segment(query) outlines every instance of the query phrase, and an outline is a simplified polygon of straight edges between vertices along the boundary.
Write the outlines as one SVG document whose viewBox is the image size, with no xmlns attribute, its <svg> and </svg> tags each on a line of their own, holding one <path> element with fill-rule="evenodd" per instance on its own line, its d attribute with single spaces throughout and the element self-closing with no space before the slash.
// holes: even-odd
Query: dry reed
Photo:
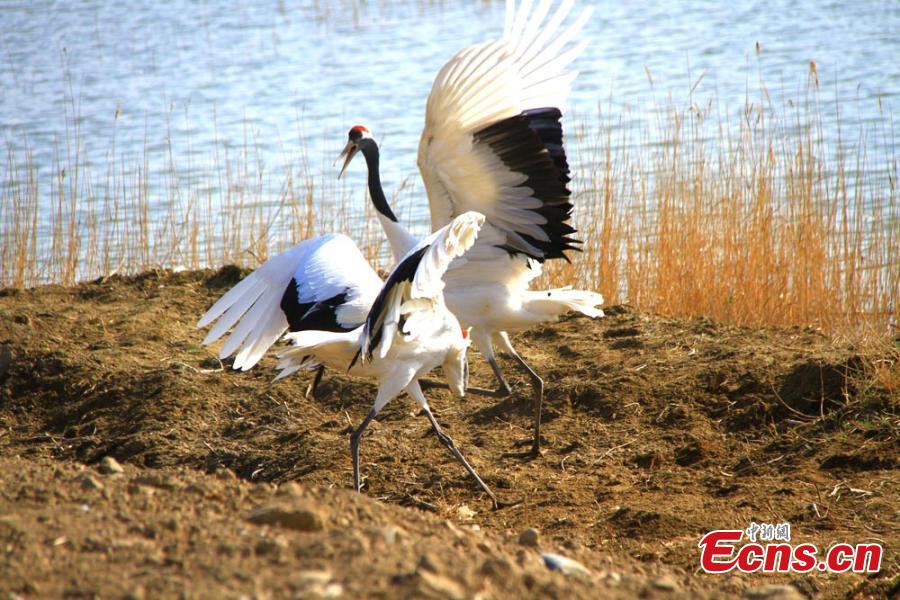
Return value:
<svg viewBox="0 0 900 600">
<path fill-rule="evenodd" d="M 863 131 L 852 151 L 827 144 L 815 80 L 810 82 L 810 97 L 790 110 L 778 110 L 771 102 L 747 103 L 737 124 L 716 116 L 711 105 L 679 108 L 670 101 L 654 125 L 639 130 L 594 124 L 577 129 L 584 170 L 575 175 L 578 228 L 584 242 L 584 253 L 570 265 L 554 264 L 545 280 L 550 283 L 577 283 L 598 288 L 610 303 L 627 302 L 641 309 L 674 316 L 707 316 L 722 322 L 746 325 L 812 326 L 832 332 L 885 335 L 897 330 L 900 283 L 899 212 L 896 199 L 897 166 L 890 115 L 883 116 L 882 134 L 890 153 L 870 165 Z"/>
<path fill-rule="evenodd" d="M 792 108 L 776 107 L 765 93 L 763 102 L 747 103 L 736 123 L 714 111 L 712 102 L 699 108 L 692 100 L 682 108 L 670 99 L 651 120 L 625 127 L 625 114 L 614 120 L 604 113 L 586 123 L 570 124 L 569 149 L 579 167 L 573 178 L 577 210 L 575 219 L 585 246 L 572 262 L 548 264 L 542 284 L 584 286 L 600 290 L 610 303 L 628 302 L 638 308 L 675 316 L 707 316 L 730 324 L 814 326 L 834 332 L 862 331 L 889 334 L 897 327 L 900 262 L 898 247 L 897 167 L 891 115 L 884 115 L 879 133 L 889 152 L 870 162 L 865 131 L 850 150 L 828 147 L 818 100 L 817 82 L 812 82 L 810 96 Z M 207 187 L 179 181 L 180 163 L 168 140 L 165 186 L 151 186 L 151 154 L 146 148 L 135 164 L 121 164 L 112 147 L 103 174 L 94 173 L 82 156 L 82 133 L 74 126 L 57 155 L 52 176 L 41 182 L 27 146 L 8 146 L 0 209 L 0 285 L 21 288 L 46 283 L 72 284 L 80 280 L 157 268 L 196 268 L 231 263 L 254 266 L 292 241 L 336 229 L 352 235 L 380 267 L 386 267 L 386 245 L 368 206 L 364 215 L 349 210 L 349 194 L 330 177 L 312 175 L 311 169 L 286 167 L 284 180 L 273 184 L 264 177 L 255 141 L 246 136 L 236 156 L 223 143 L 216 143 Z M 418 191 L 406 181 L 394 197 L 402 202 Z M 292 164 L 308 165 L 305 155 Z"/>
</svg>

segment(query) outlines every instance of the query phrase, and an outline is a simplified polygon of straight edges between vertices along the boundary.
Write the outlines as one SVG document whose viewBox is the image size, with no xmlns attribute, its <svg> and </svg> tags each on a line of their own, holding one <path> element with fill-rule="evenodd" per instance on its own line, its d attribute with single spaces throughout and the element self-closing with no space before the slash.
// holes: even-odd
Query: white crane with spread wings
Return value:
<svg viewBox="0 0 900 600">
<path fill-rule="evenodd" d="M 373 407 L 359 427 L 350 435 L 355 489 L 360 490 L 359 440 L 371 421 L 389 401 L 406 390 L 424 411 L 440 441 L 450 450 L 497 506 L 496 498 L 435 419 L 417 380 L 440 365 L 451 390 L 460 397 L 465 393 L 467 373 L 466 353 L 469 343 L 467 332 L 445 305 L 443 276 L 452 261 L 465 261 L 463 254 L 474 244 L 485 218 L 476 212 L 466 212 L 408 250 L 383 283 L 350 239 L 337 233 L 308 240 L 269 260 L 224 295 L 199 321 L 198 326 L 214 325 L 203 343 L 212 343 L 234 327 L 219 354 L 226 357 L 237 351 L 234 367 L 246 370 L 256 364 L 268 348 L 283 334 L 293 345 L 278 354 L 279 379 L 302 369 L 319 369 L 324 366 L 356 376 L 375 378 L 380 386 Z"/>
<path fill-rule="evenodd" d="M 551 13 L 554 0 L 543 0 L 538 4 L 525 0 L 517 9 L 513 0 L 507 2 L 506 24 L 502 38 L 464 48 L 446 63 L 436 77 L 427 102 L 425 125 L 419 144 L 418 163 L 428 196 L 432 228 L 440 228 L 455 216 L 472 209 L 485 215 L 486 223 L 475 247 L 467 254 L 465 263 L 451 265 L 445 277 L 447 305 L 465 327 L 471 327 L 471 339 L 490 365 L 499 383 L 496 390 L 469 389 L 497 396 L 509 395 L 510 388 L 495 357 L 494 343 L 511 356 L 530 377 L 534 394 L 534 425 L 529 456 L 539 455 L 543 381 L 515 350 L 507 332 L 521 331 L 573 310 L 594 318 L 601 316 L 602 296 L 594 291 L 565 289 L 530 290 L 530 282 L 540 274 L 542 261 L 568 258 L 565 252 L 579 249 L 570 220 L 572 209 L 568 163 L 563 145 L 562 112 L 571 82 L 577 74 L 566 69 L 586 44 L 575 39 L 591 13 L 587 8 L 567 27 L 561 28 L 574 3 L 566 0 Z M 367 159 L 369 194 L 396 258 L 406 252 L 416 240 L 398 221 L 386 199 L 380 180 L 378 146 L 366 126 L 353 126 L 342 155 L 345 159 L 341 174 L 358 151 Z"/>
</svg>

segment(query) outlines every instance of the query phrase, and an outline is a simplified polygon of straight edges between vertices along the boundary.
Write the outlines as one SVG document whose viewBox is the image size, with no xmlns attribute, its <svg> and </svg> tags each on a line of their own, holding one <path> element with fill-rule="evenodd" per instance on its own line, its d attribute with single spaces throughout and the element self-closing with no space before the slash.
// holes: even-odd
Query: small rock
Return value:
<svg viewBox="0 0 900 600">
<path fill-rule="evenodd" d="M 541 556 L 546 566 L 551 570 L 556 570 L 567 575 L 573 575 L 590 576 L 590 571 L 584 565 L 574 560 L 552 553 L 543 553 Z"/>
<path fill-rule="evenodd" d="M 424 570 L 420 570 L 419 575 L 424 586 L 429 589 L 440 598 L 450 598 L 454 600 L 464 600 L 467 596 L 464 588 L 458 583 L 440 575 Z"/>
<path fill-rule="evenodd" d="M 537 547 L 539 542 L 539 533 L 537 529 L 533 528 L 527 528 L 521 532 L 518 539 L 518 543 L 526 546 Z"/>
<path fill-rule="evenodd" d="M 181 487 L 181 483 L 173 476 L 157 473 L 149 473 L 138 476 L 134 479 L 134 483 L 145 486 L 168 490 L 174 490 Z"/>
<path fill-rule="evenodd" d="M 130 494 L 141 497 L 146 498 L 153 497 L 156 493 L 156 489 L 148 486 L 142 485 L 132 482 L 127 486 L 127 490 Z"/>
<path fill-rule="evenodd" d="M 420 558 L 418 562 L 417 569 L 419 572 L 426 571 L 433 573 L 439 572 L 439 562 L 432 554 L 425 553 Z"/>
<path fill-rule="evenodd" d="M 747 589 L 743 592 L 743 597 L 753 600 L 804 600 L 804 596 L 793 586 L 789 585 L 773 584 Z"/>
<path fill-rule="evenodd" d="M 139 585 L 133 589 L 129 592 L 125 594 L 124 599 L 127 600 L 144 600 L 146 597 L 146 589 L 142 586 Z"/>
<path fill-rule="evenodd" d="M 195 482 L 191 482 L 193 483 L 188 484 L 184 491 L 192 494 L 196 494 L 202 496 L 206 495 L 207 489 L 203 485 Z"/>
<path fill-rule="evenodd" d="M 470 521 L 475 517 L 477 513 L 473 510 L 466 504 L 463 504 L 457 507 L 457 514 L 458 518 L 462 521 Z"/>
<path fill-rule="evenodd" d="M 238 479 L 233 471 L 225 467 L 218 467 L 215 472 L 215 477 L 222 481 L 230 481 Z"/>
<path fill-rule="evenodd" d="M 214 357 L 206 357 L 199 361 L 199 367 L 206 369 L 214 369 L 220 371 L 224 368 L 223 367 L 222 362 L 218 359 Z"/>
<path fill-rule="evenodd" d="M 278 535 L 277 537 L 267 538 L 260 539 L 257 543 L 255 549 L 255 554 L 262 556 L 267 556 L 278 559 L 282 553 L 288 546 L 288 541 Z"/>
<path fill-rule="evenodd" d="M 249 494 L 254 497 L 265 498 L 271 496 L 273 492 L 277 492 L 277 486 L 263 482 L 249 488 Z M 256 476 L 255 475 L 251 475 L 251 479 Z"/>
<path fill-rule="evenodd" d="M 352 530 L 347 541 L 346 552 L 349 554 L 363 555 L 368 553 L 371 546 L 368 538 L 361 532 L 354 530 Z"/>
<path fill-rule="evenodd" d="M 568 539 L 562 542 L 562 547 L 568 550 L 578 550 L 582 545 L 576 540 L 572 539 Z"/>
<path fill-rule="evenodd" d="M 307 508 L 293 508 L 274 506 L 264 506 L 253 511 L 247 516 L 247 520 L 255 524 L 275 525 L 299 531 L 312 532 L 324 529 L 324 520 L 318 512 Z"/>
<path fill-rule="evenodd" d="M 294 498 L 299 498 L 303 497 L 303 488 L 297 483 L 293 481 L 289 481 L 278 487 L 278 495 Z"/>
<path fill-rule="evenodd" d="M 103 484 L 99 480 L 89 473 L 85 472 L 78 476 L 76 479 L 80 484 L 83 489 L 90 490 L 101 490 L 104 488 Z"/>
<path fill-rule="evenodd" d="M 295 578 L 299 584 L 306 586 L 313 585 L 326 585 L 332 578 L 332 573 L 327 570 L 308 570 L 306 571 L 302 571 L 296 574 Z"/>
<path fill-rule="evenodd" d="M 109 544 L 102 539 L 88 534 L 84 542 L 81 546 L 81 551 L 104 553 L 109 552 Z"/>
<path fill-rule="evenodd" d="M 299 572 L 295 577 L 294 582 L 302 591 L 297 597 L 308 598 L 337 598 L 343 595 L 343 587 L 338 582 L 332 582 L 332 575 L 330 571 L 326 570 L 311 570 Z"/>
<path fill-rule="evenodd" d="M 401 528 L 391 525 L 387 526 L 374 528 L 367 530 L 367 534 L 374 540 L 381 540 L 390 545 L 396 543 L 398 539 L 402 539 L 405 533 Z"/>
<path fill-rule="evenodd" d="M 654 578 L 651 582 L 652 587 L 658 590 L 667 591 L 671 591 L 673 592 L 678 590 L 678 586 L 674 579 L 665 575 L 661 575 Z"/>
<path fill-rule="evenodd" d="M 481 566 L 479 570 L 482 575 L 499 579 L 509 577 L 513 570 L 513 565 L 507 560 L 503 558 L 488 558 Z"/>
<path fill-rule="evenodd" d="M 623 581 L 623 577 L 620 573 L 616 572 L 607 572 L 602 578 L 605 583 L 610 587 L 616 587 L 620 585 Z"/>
<path fill-rule="evenodd" d="M 124 474 L 124 469 L 116 459 L 110 456 L 105 456 L 101 461 L 99 467 L 99 471 L 104 474 L 111 475 L 120 475 Z"/>
</svg>

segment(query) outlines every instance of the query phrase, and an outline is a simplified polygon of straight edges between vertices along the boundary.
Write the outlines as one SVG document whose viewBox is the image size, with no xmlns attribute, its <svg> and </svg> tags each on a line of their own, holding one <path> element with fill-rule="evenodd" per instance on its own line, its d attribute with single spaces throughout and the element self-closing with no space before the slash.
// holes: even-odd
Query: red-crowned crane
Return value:
<svg viewBox="0 0 900 600">
<path fill-rule="evenodd" d="M 351 437 L 354 487 L 358 492 L 361 487 L 359 468 L 359 440 L 368 425 L 386 404 L 404 390 L 414 398 L 426 415 L 439 439 L 466 469 L 497 507 L 496 497 L 460 452 L 451 438 L 443 432 L 432 413 L 418 380 L 440 365 L 450 388 L 458 397 L 464 396 L 467 374 L 466 353 L 469 343 L 465 330 L 444 303 L 442 276 L 453 259 L 465 261 L 463 254 L 473 245 L 485 218 L 476 212 L 467 212 L 456 217 L 447 225 L 412 247 L 393 269 L 374 301 L 363 325 L 351 331 L 343 332 L 305 330 L 286 335 L 294 346 L 279 353 L 280 378 L 303 368 L 316 368 L 322 365 L 347 371 L 350 375 L 375 378 L 379 386 L 373 407 Z"/>
<path fill-rule="evenodd" d="M 220 298 L 199 320 L 197 327 L 202 328 L 216 321 L 203 341 L 204 345 L 212 344 L 233 328 L 220 350 L 219 356 L 222 360 L 236 352 L 233 368 L 245 371 L 253 367 L 271 346 L 287 331 L 320 330 L 342 332 L 353 330 L 362 324 L 383 283 L 353 241 L 343 234 L 332 233 L 303 241 L 286 251 L 269 259 Z M 324 367 L 320 367 L 307 393 L 313 391 L 321 378 Z M 334 262 L 340 256 L 340 265 Z"/>
<path fill-rule="evenodd" d="M 464 263 L 451 265 L 445 277 L 447 305 L 465 327 L 471 327 L 471 340 L 489 363 L 498 381 L 497 390 L 469 390 L 497 396 L 507 396 L 511 390 L 495 358 L 495 342 L 530 376 L 534 395 L 533 434 L 529 456 L 539 455 L 543 381 L 510 344 L 508 332 L 523 330 L 573 310 L 591 317 L 601 317 L 602 296 L 596 292 L 570 289 L 529 290 L 529 282 L 540 275 L 543 260 L 567 258 L 566 251 L 578 249 L 570 219 L 569 167 L 563 145 L 562 109 L 575 73 L 565 71 L 586 44 L 574 40 L 591 13 L 588 8 L 566 29 L 559 31 L 574 2 L 566 0 L 547 18 L 554 0 L 543 0 L 537 7 L 525 0 L 517 11 L 513 0 L 508 0 L 504 36 L 499 40 L 473 45 L 458 52 L 437 74 L 427 102 L 425 125 L 419 144 L 418 163 L 428 196 L 432 228 L 440 228 L 457 215 L 473 209 L 485 215 L 486 224 Z M 386 199 L 380 182 L 378 146 L 367 128 L 358 124 L 351 129 L 343 153 L 342 174 L 356 153 L 361 151 L 367 161 L 369 193 L 395 256 L 404 254 L 416 240 L 397 220 Z"/>
<path fill-rule="evenodd" d="M 233 367 L 248 370 L 287 329 L 292 346 L 278 354 L 278 380 L 302 369 L 318 369 L 325 366 L 357 376 L 376 378 L 379 386 L 373 407 L 351 437 L 354 489 L 360 491 L 359 444 L 362 434 L 382 408 L 404 390 L 411 395 L 425 413 L 439 439 L 462 464 L 497 507 L 496 497 L 438 424 L 417 381 L 439 365 L 452 392 L 461 398 L 466 390 L 468 336 L 455 316 L 445 307 L 443 277 L 452 260 L 465 261 L 463 254 L 474 244 L 485 217 L 472 211 L 457 216 L 447 225 L 408 249 L 383 284 L 353 242 L 341 234 L 333 234 L 308 240 L 271 259 L 229 291 L 203 316 L 197 326 L 205 326 L 219 319 L 203 343 L 211 343 L 235 327 L 219 354 L 224 357 L 238 351 Z"/>
</svg>

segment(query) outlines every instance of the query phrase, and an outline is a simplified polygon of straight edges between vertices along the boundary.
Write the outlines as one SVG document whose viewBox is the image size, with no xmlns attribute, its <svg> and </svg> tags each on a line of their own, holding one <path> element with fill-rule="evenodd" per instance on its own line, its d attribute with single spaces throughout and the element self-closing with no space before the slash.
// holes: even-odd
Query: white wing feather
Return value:
<svg viewBox="0 0 900 600">
<path fill-rule="evenodd" d="M 474 245 L 485 220 L 484 215 L 471 211 L 458 216 L 448 225 L 428 237 L 419 244 L 418 248 L 429 246 L 429 250 L 425 254 L 416 271 L 409 294 L 410 299 L 425 298 L 438 301 L 444 288 L 443 276 L 453 261 L 466 261 L 462 256 Z"/>
<path fill-rule="evenodd" d="M 573 0 L 565 0 L 546 21 L 554 0 L 543 0 L 532 11 L 533 3 L 527 0 L 516 10 L 514 0 L 508 0 L 504 35 L 500 40 L 473 45 L 458 52 L 437 74 L 427 102 L 425 127 L 419 144 L 418 163 L 428 193 L 433 230 L 447 224 L 454 216 L 471 209 L 483 213 L 488 222 L 502 229 L 519 231 L 543 239 L 538 226 L 521 213 L 510 214 L 505 206 L 522 207 L 525 199 L 522 194 L 524 179 L 521 173 L 512 171 L 488 148 L 475 148 L 473 134 L 501 120 L 516 116 L 529 109 L 555 107 L 562 111 L 575 73 L 565 71 L 585 45 L 573 41 L 589 17 L 592 9 L 585 9 L 573 23 L 560 33 L 560 27 L 572 8 Z"/>
<path fill-rule="evenodd" d="M 381 286 L 381 281 L 352 240 L 344 235 L 335 233 L 303 241 L 284 252 L 271 258 L 231 289 L 210 308 L 197 323 L 198 328 L 216 323 L 203 341 L 204 346 L 213 343 L 234 328 L 220 350 L 219 358 L 225 358 L 236 352 L 234 369 L 247 370 L 256 364 L 270 347 L 288 328 L 287 318 L 279 306 L 292 277 L 298 280 L 298 303 L 311 303 L 326 300 L 349 290 L 345 304 L 337 309 L 337 317 L 348 327 L 361 324 Z"/>
<path fill-rule="evenodd" d="M 363 330 L 360 357 L 365 362 L 377 346 L 379 359 L 387 356 L 400 325 L 401 317 L 407 318 L 407 325 L 414 325 L 419 317 L 416 313 L 420 311 L 427 312 L 436 304 L 443 304 L 444 275 L 454 260 L 458 261 L 474 245 L 485 219 L 483 215 L 475 212 L 467 212 L 455 218 L 452 222 L 421 241 L 401 260 L 388 277 L 382 290 L 374 303 Z"/>
</svg>

